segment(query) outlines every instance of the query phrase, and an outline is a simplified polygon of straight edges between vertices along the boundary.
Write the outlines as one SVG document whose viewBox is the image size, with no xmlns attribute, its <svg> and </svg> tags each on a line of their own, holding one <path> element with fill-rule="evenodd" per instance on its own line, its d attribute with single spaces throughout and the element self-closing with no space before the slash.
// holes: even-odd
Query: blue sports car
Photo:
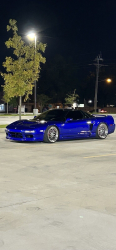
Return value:
<svg viewBox="0 0 116 250">
<path fill-rule="evenodd" d="M 82 111 L 82 110 L 60 109 L 52 109 L 54 110 L 49 110 L 37 116 L 30 120 L 19 120 L 15 122 L 12 123 L 6 127 L 6 138 L 11 140 L 22 141 L 42 141 L 46 142 L 53 143 L 59 140 L 65 140 L 83 138 L 95 138 L 104 139 L 108 136 L 106 135 L 113 133 L 115 129 L 115 126 L 113 117 L 109 115 L 100 115 L 96 116 Z"/>
</svg>

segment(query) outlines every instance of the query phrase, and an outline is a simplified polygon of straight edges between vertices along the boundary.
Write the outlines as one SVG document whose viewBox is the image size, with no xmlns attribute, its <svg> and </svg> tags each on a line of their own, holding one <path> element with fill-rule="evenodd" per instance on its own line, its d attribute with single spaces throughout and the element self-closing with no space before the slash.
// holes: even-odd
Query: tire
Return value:
<svg viewBox="0 0 116 250">
<path fill-rule="evenodd" d="M 108 128 L 106 124 L 104 123 L 100 123 L 97 128 L 96 134 L 96 138 L 101 139 L 105 139 L 107 137 L 108 133 Z"/>
<path fill-rule="evenodd" d="M 46 130 L 44 136 L 44 142 L 53 143 L 54 143 L 58 140 L 59 136 L 59 132 L 57 127 L 55 126 L 49 126 Z"/>
</svg>

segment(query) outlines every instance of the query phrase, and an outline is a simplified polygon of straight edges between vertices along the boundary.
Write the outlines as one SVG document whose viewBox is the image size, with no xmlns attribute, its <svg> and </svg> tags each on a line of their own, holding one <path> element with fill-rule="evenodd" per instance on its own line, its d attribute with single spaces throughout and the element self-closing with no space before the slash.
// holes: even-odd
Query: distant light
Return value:
<svg viewBox="0 0 116 250">
<path fill-rule="evenodd" d="M 78 106 L 77 103 L 73 103 L 73 107 L 74 109 Z"/>
<path fill-rule="evenodd" d="M 88 103 L 92 103 L 92 100 L 88 100 Z"/>
<path fill-rule="evenodd" d="M 3 111 L 5 111 L 5 105 L 4 104 L 0 104 L 0 112 Z"/>
<path fill-rule="evenodd" d="M 106 79 L 107 83 L 111 83 L 112 81 L 112 79 L 108 78 Z"/>
</svg>

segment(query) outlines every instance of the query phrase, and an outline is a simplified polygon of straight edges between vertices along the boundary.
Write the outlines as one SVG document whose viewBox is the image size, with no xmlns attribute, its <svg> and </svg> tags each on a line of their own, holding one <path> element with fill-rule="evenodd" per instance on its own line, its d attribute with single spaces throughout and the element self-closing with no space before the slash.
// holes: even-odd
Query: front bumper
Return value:
<svg viewBox="0 0 116 250">
<path fill-rule="evenodd" d="M 36 131 L 36 130 L 32 132 L 30 131 L 26 132 L 22 130 L 11 129 L 7 129 L 5 130 L 6 134 L 6 139 L 17 141 L 43 141 L 43 131 L 41 130 Z"/>
</svg>

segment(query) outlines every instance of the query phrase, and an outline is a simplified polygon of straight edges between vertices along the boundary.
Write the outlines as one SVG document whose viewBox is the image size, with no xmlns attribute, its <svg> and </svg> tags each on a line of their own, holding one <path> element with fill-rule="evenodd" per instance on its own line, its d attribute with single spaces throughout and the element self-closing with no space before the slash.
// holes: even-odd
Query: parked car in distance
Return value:
<svg viewBox="0 0 116 250">
<path fill-rule="evenodd" d="M 108 112 L 103 109 L 102 109 L 98 112 L 102 113 L 106 113 Z"/>
</svg>

